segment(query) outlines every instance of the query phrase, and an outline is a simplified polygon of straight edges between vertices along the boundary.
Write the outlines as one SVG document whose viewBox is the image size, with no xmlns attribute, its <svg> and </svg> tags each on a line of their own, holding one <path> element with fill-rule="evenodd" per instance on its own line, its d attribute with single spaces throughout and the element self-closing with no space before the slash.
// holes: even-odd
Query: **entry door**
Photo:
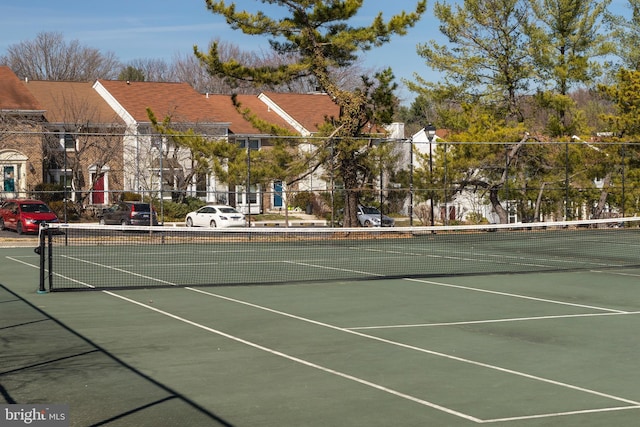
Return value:
<svg viewBox="0 0 640 427">
<path fill-rule="evenodd" d="M 3 166 L 3 191 L 8 192 L 15 192 L 15 168 L 12 164 L 12 166 Z"/>
<path fill-rule="evenodd" d="M 96 205 L 100 205 L 105 203 L 105 196 L 104 192 L 105 186 L 105 174 L 100 174 L 93 187 L 92 198 L 92 204 Z"/>
<path fill-rule="evenodd" d="M 283 198 L 282 194 L 283 190 L 283 186 L 282 181 L 275 181 L 274 183 L 274 187 L 273 206 L 274 208 L 278 209 L 283 207 Z"/>
</svg>

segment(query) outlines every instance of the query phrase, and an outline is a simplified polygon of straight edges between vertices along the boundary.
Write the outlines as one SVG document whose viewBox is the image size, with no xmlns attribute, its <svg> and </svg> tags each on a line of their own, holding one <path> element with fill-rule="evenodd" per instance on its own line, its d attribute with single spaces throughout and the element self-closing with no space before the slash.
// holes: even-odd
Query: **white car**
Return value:
<svg viewBox="0 0 640 427">
<path fill-rule="evenodd" d="M 202 207 L 196 211 L 188 213 L 186 217 L 186 227 L 218 227 L 222 228 L 227 227 L 242 227 L 246 226 L 246 220 L 244 215 L 232 207 L 224 205 L 208 205 Z"/>
<path fill-rule="evenodd" d="M 381 213 L 377 208 L 369 206 L 365 206 L 359 205 L 357 215 L 358 220 L 361 226 L 366 227 L 393 227 L 395 224 L 395 220 L 388 216 Z"/>
</svg>

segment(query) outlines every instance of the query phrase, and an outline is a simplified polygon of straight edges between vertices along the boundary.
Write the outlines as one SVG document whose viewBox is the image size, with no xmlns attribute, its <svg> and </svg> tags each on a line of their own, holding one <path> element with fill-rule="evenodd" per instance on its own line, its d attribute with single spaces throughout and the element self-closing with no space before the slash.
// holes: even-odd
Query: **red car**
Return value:
<svg viewBox="0 0 640 427">
<path fill-rule="evenodd" d="M 28 199 L 7 199 L 0 206 L 0 230 L 5 229 L 12 229 L 16 230 L 18 234 L 27 233 L 37 233 L 41 223 L 54 223 L 58 222 L 58 216 L 43 202 L 38 200 Z"/>
</svg>

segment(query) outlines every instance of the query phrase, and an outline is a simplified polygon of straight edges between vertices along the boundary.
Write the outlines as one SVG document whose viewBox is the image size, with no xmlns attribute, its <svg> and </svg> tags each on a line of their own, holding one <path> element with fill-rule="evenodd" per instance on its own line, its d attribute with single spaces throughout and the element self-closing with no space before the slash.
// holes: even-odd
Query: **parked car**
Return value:
<svg viewBox="0 0 640 427">
<path fill-rule="evenodd" d="M 31 199 L 7 199 L 0 206 L 0 229 L 14 229 L 18 234 L 29 233 L 38 233 L 40 224 L 47 223 L 56 223 L 59 221 L 57 216 L 43 201 Z"/>
<path fill-rule="evenodd" d="M 365 206 L 359 205 L 357 215 L 358 220 L 361 226 L 366 227 L 377 227 L 381 226 L 381 219 L 382 221 L 382 227 L 393 227 L 395 224 L 395 220 L 387 215 L 382 214 L 377 208 L 369 206 Z"/>
<path fill-rule="evenodd" d="M 147 226 L 151 225 L 158 226 L 158 221 L 156 212 L 149 203 L 139 202 L 130 202 L 126 201 L 117 203 L 103 210 L 99 217 L 100 224 L 113 224 L 124 225 Z"/>
<path fill-rule="evenodd" d="M 223 205 L 206 205 L 195 211 L 191 212 L 186 215 L 186 226 L 191 227 L 237 227 L 242 227 L 246 226 L 246 222 L 245 215 L 239 212 L 234 207 Z"/>
</svg>

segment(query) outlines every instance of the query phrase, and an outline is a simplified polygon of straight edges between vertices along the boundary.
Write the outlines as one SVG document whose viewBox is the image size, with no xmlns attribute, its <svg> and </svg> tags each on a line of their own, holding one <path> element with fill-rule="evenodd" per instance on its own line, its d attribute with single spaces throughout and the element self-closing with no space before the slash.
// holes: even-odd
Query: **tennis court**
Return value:
<svg viewBox="0 0 640 427">
<path fill-rule="evenodd" d="M 133 244 L 139 235 L 126 236 L 134 251 L 102 234 L 100 251 L 68 234 L 58 236 L 63 243 L 54 252 L 53 271 L 60 290 L 95 289 L 90 292 L 38 292 L 41 257 L 30 248 L 0 248 L 0 335 L 4 350 L 0 375 L 1 395 L 7 403 L 65 403 L 71 408 L 71 425 L 201 426 L 216 425 L 251 426 L 386 426 L 557 425 L 568 426 L 635 425 L 640 414 L 640 371 L 636 368 L 640 345 L 634 335 L 640 325 L 640 300 L 637 228 L 600 236 L 592 233 L 573 248 L 571 258 L 560 257 L 577 233 L 553 242 L 544 228 L 519 252 L 511 242 L 524 237 L 485 232 L 493 243 L 472 243 L 477 234 L 465 234 L 465 244 L 448 239 L 436 245 L 428 234 L 416 245 L 412 237 L 357 238 L 358 242 L 296 235 L 285 257 L 277 250 L 282 240 L 238 242 L 238 235 L 197 252 L 207 258 L 182 257 L 168 235 L 161 241 L 172 248 L 167 258 L 157 244 Z M 207 279 L 217 286 L 202 286 L 198 277 L 182 281 L 188 270 L 203 270 L 206 258 L 216 271 L 235 271 Z M 436 259 L 434 274 L 420 274 L 424 267 L 426 259 Z M 109 269 L 114 285 L 109 287 L 100 271 Z M 234 255 L 223 259 L 212 258 L 215 252 Z M 288 279 L 297 271 L 300 281 Z"/>
</svg>

